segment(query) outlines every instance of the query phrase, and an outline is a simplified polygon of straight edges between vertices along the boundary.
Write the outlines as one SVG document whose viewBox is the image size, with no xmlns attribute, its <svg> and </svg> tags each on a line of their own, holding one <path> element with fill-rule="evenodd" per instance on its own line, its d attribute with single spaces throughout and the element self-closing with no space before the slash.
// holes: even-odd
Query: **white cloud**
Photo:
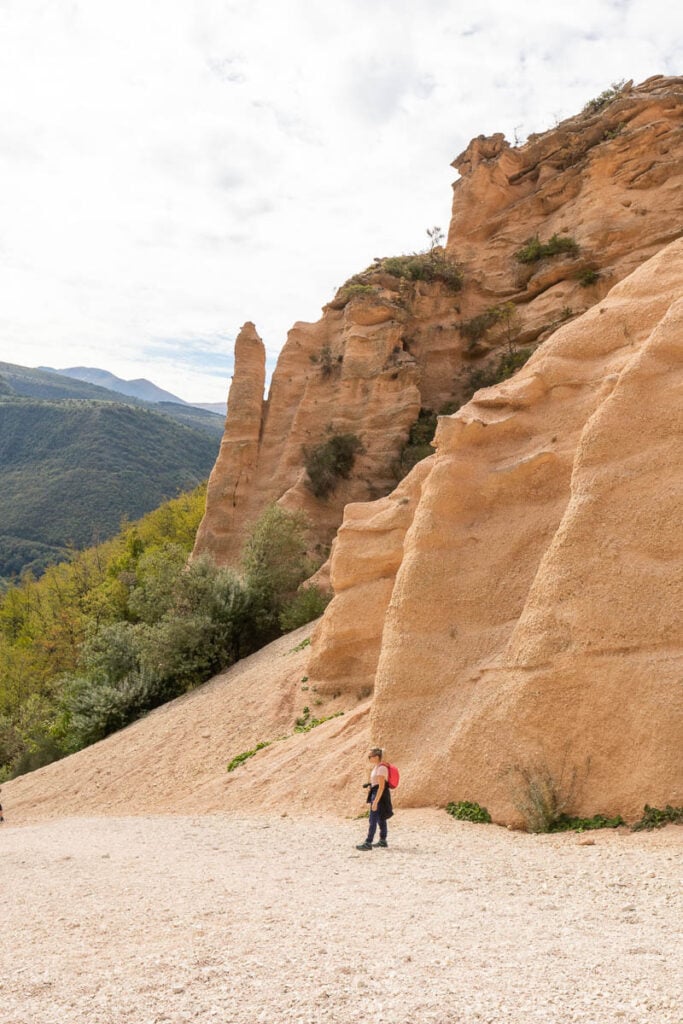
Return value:
<svg viewBox="0 0 683 1024">
<path fill-rule="evenodd" d="M 201 362 L 222 353 L 228 374 L 232 340 L 244 320 L 254 319 L 273 357 L 296 319 L 315 319 L 336 285 L 377 256 L 422 247 L 429 224 L 449 225 L 452 172 L 449 163 L 474 134 L 498 132 L 529 134 L 573 113 L 615 79 L 677 73 L 681 55 L 682 13 L 672 0 L 580 0 L 564 5 L 483 0 L 472 9 L 448 0 L 338 0 L 324 5 L 308 0 L 165 0 L 90 0 L 80 3 L 15 0 L 0 5 L 0 170 L 4 187 L 0 223 L 0 359 L 29 364 L 100 365 L 122 376 L 145 376 L 189 399 L 223 399 L 229 381 L 201 375 Z"/>
</svg>

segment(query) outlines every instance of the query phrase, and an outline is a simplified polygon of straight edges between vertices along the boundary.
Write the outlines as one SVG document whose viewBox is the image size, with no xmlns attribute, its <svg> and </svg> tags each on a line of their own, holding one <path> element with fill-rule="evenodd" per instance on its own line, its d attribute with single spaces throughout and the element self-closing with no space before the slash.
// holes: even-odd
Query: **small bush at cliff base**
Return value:
<svg viewBox="0 0 683 1024">
<path fill-rule="evenodd" d="M 253 526 L 244 548 L 241 567 L 245 580 L 252 589 L 283 598 L 293 596 L 300 584 L 314 570 L 306 555 L 307 545 L 306 534 L 310 524 L 304 513 L 289 511 L 276 504 L 270 504 L 261 514 Z"/>
<path fill-rule="evenodd" d="M 545 833 L 553 831 L 556 825 L 567 817 L 569 809 L 574 801 L 578 783 L 578 770 L 574 768 L 568 771 L 563 763 L 558 773 L 554 773 L 544 764 L 528 765 L 524 766 L 516 765 L 508 769 L 515 806 L 522 816 L 527 831 L 534 833 Z"/>
<path fill-rule="evenodd" d="M 295 727 L 294 732 L 298 734 L 307 733 L 313 729 L 333 719 L 344 715 L 344 711 L 340 710 L 330 715 L 319 718 L 310 718 L 310 713 L 302 719 L 296 719 L 297 723 Z"/>
<path fill-rule="evenodd" d="M 667 804 L 664 810 L 652 807 L 646 804 L 644 807 L 643 817 L 637 822 L 632 825 L 632 831 L 650 830 L 662 827 L 669 823 L 683 823 L 683 807 L 674 807 Z"/>
<path fill-rule="evenodd" d="M 322 499 L 332 492 L 340 479 L 349 477 L 357 454 L 364 451 L 362 443 L 356 435 L 352 434 L 334 435 L 323 443 L 311 449 L 303 448 L 304 463 L 308 477 L 308 487 L 315 496 Z"/>
<path fill-rule="evenodd" d="M 549 827 L 548 831 L 552 833 L 571 831 L 581 832 L 592 830 L 609 828 L 613 829 L 618 827 L 624 825 L 624 819 L 619 815 L 609 818 L 601 814 L 597 814 L 589 818 L 572 817 L 562 813 Z"/>
<path fill-rule="evenodd" d="M 481 806 L 477 802 L 463 801 L 451 802 L 446 805 L 445 811 L 458 820 L 480 823 L 491 823 L 492 819 L 490 814 L 486 808 Z"/>
</svg>

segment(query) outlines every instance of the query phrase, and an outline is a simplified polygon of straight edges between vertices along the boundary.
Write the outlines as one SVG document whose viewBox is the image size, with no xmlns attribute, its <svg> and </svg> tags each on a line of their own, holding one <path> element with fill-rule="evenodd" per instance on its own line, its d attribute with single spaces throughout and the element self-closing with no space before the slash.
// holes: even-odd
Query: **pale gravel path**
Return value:
<svg viewBox="0 0 683 1024">
<path fill-rule="evenodd" d="M 71 819 L 0 830 L 0 880 L 2 895 L 1 1024 L 155 1024 L 194 1021 L 228 1024 L 341 1022 L 543 1024 L 680 1024 L 683 1020 L 683 921 L 682 874 L 683 828 L 645 835 L 595 833 L 595 846 L 581 846 L 578 836 L 531 837 L 494 827 L 455 823 L 442 812 L 401 812 L 396 817 L 389 851 L 355 852 L 364 822 L 231 816 Z"/>
</svg>

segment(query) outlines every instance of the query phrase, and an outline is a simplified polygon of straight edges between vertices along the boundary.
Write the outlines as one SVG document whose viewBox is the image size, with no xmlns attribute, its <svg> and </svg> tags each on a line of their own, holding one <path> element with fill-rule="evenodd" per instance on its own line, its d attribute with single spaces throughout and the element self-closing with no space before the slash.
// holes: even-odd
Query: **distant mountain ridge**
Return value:
<svg viewBox="0 0 683 1024">
<path fill-rule="evenodd" d="M 54 370 L 43 367 L 31 368 L 0 361 L 0 396 L 9 395 L 54 400 L 69 398 L 78 399 L 93 399 L 149 408 L 159 414 L 164 414 L 175 420 L 216 437 L 222 437 L 225 413 L 219 415 L 210 410 L 184 403 L 179 399 L 168 400 L 161 398 L 150 401 L 131 395 L 125 395 L 119 391 Z M 156 389 L 159 395 L 168 394 L 160 389 Z"/>
<path fill-rule="evenodd" d="M 198 408 L 220 415 L 225 419 L 227 403 L 227 398 L 221 402 L 203 403 L 198 403 L 193 407 Z"/>
<path fill-rule="evenodd" d="M 153 403 L 168 402 L 183 405 L 192 405 L 175 395 L 159 387 L 152 382 L 144 378 L 125 380 L 108 371 L 99 368 L 79 366 L 75 367 L 55 369 L 47 367 L 41 368 L 52 372 L 106 388 L 112 391 Z"/>
</svg>

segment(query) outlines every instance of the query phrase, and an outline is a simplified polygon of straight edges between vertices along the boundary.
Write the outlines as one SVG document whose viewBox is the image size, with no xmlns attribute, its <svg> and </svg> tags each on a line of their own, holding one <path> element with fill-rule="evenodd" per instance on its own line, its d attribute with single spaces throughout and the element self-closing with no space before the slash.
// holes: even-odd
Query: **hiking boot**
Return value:
<svg viewBox="0 0 683 1024">
<path fill-rule="evenodd" d="M 387 840 L 383 839 L 380 839 L 377 843 L 373 844 L 375 847 L 384 848 L 388 848 L 388 844 Z"/>
<path fill-rule="evenodd" d="M 372 844 L 371 844 L 366 841 L 366 842 L 356 845 L 356 849 L 365 851 L 368 850 L 372 850 Z"/>
</svg>

